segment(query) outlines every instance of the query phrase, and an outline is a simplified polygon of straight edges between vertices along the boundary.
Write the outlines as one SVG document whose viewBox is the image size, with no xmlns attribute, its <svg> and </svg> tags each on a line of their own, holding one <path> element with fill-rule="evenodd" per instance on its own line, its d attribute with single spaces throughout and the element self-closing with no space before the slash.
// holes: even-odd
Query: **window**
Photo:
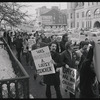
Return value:
<svg viewBox="0 0 100 100">
<path fill-rule="evenodd" d="M 96 15 L 100 14 L 100 9 L 96 9 L 94 13 Z"/>
<path fill-rule="evenodd" d="M 100 9 L 96 9 L 94 13 L 95 18 L 96 17 L 99 17 L 100 11 Z"/>
<path fill-rule="evenodd" d="M 92 5 L 94 5 L 94 2 L 92 2 Z"/>
<path fill-rule="evenodd" d="M 79 18 L 79 13 L 77 13 L 77 18 Z"/>
<path fill-rule="evenodd" d="M 73 23 L 71 21 L 71 28 L 73 28 Z"/>
<path fill-rule="evenodd" d="M 82 6 L 84 6 L 84 2 L 82 2 Z"/>
<path fill-rule="evenodd" d="M 77 22 L 77 29 L 79 26 L 79 22 Z"/>
<path fill-rule="evenodd" d="M 91 17 L 91 11 L 89 11 L 91 10 L 87 11 L 86 15 L 87 17 Z"/>
<path fill-rule="evenodd" d="M 84 17 L 84 12 L 82 12 L 82 17 Z"/>
<path fill-rule="evenodd" d="M 90 26 L 90 22 L 88 20 L 88 29 Z"/>
<path fill-rule="evenodd" d="M 88 6 L 90 6 L 90 2 L 88 2 Z"/>
<path fill-rule="evenodd" d="M 72 18 L 72 12 L 71 14 L 71 20 Z"/>
</svg>

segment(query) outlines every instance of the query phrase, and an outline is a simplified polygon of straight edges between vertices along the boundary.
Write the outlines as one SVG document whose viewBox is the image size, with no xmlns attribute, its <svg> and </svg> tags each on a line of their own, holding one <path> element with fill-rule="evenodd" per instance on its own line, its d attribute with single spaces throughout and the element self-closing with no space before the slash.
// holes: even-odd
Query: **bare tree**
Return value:
<svg viewBox="0 0 100 100">
<path fill-rule="evenodd" d="M 14 2 L 1 2 L 0 5 L 0 26 L 4 20 L 5 22 L 10 24 L 12 26 L 18 26 L 16 25 L 21 24 L 21 22 L 25 21 L 26 19 L 26 17 L 30 17 L 32 15 L 28 15 L 27 12 L 22 12 L 20 9 L 24 7 L 29 7 L 25 5 L 24 5 Z"/>
</svg>

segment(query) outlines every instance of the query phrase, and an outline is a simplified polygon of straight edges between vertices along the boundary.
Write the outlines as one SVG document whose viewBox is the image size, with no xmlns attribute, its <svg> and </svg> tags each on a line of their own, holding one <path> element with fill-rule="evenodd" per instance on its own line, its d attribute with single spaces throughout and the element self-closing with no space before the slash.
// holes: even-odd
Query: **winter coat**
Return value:
<svg viewBox="0 0 100 100">
<path fill-rule="evenodd" d="M 61 54 L 61 59 L 63 63 L 68 65 L 70 68 L 74 68 L 77 69 L 77 65 L 76 67 L 75 62 L 76 60 L 79 61 L 79 58 L 74 50 L 72 52 L 72 59 L 70 53 L 66 50 L 64 50 Z"/>
<path fill-rule="evenodd" d="M 44 75 L 44 83 L 48 85 L 60 85 L 60 83 L 59 72 L 56 72 L 57 73 L 46 75 Z M 56 65 L 54 65 L 55 71 L 56 71 L 56 68 L 62 67 L 63 63 L 61 62 L 61 58 L 59 54 L 56 52 L 52 52 L 51 50 L 51 55 L 53 60 L 58 64 Z M 58 58 L 59 58 L 59 59 L 58 60 Z"/>
<path fill-rule="evenodd" d="M 43 38 L 42 37 L 42 42 L 47 43 L 49 43 L 49 41 L 47 37 Z"/>
<path fill-rule="evenodd" d="M 78 68 L 79 73 L 83 62 L 86 58 L 87 54 L 87 52 L 83 52 L 82 57 L 81 55 L 80 61 L 78 67 Z"/>
<path fill-rule="evenodd" d="M 62 41 L 60 43 L 61 51 L 62 53 L 65 49 L 65 43 L 67 42 Z"/>
<path fill-rule="evenodd" d="M 17 46 L 16 47 L 16 48 L 21 49 L 22 49 L 23 45 L 22 42 L 24 41 L 21 39 L 17 39 L 12 43 Z"/>
</svg>

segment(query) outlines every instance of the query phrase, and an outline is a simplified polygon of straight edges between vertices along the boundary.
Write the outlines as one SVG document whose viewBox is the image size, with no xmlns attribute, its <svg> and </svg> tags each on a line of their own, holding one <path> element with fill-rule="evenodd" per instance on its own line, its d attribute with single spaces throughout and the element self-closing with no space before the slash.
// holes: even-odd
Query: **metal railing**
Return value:
<svg viewBox="0 0 100 100">
<path fill-rule="evenodd" d="M 29 76 L 21 64 L 17 59 L 10 48 L 8 44 L 4 38 L 0 38 L 1 41 L 3 41 L 3 43 L 0 43 L 0 46 L 4 48 L 8 53 L 11 61 L 12 62 L 12 66 L 14 70 L 14 74 L 15 73 L 17 77 L 15 78 L 0 80 L 0 98 L 29 98 Z M 7 89 L 6 94 L 5 91 L 3 89 L 3 85 L 5 85 Z M 12 89 L 11 84 L 13 83 L 13 92 Z"/>
</svg>

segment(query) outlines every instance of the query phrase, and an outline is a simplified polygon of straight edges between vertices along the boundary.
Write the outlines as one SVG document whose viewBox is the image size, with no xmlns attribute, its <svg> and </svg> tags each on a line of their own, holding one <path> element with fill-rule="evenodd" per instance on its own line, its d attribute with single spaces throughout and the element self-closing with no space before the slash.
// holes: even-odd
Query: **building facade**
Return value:
<svg viewBox="0 0 100 100">
<path fill-rule="evenodd" d="M 50 9 L 49 9 L 45 6 L 42 7 L 36 9 L 36 19 L 37 23 L 40 22 L 41 22 L 41 16 L 40 18 L 41 14 L 48 12 Z"/>
<path fill-rule="evenodd" d="M 68 21 L 67 25 L 68 23 L 68 28 L 72 29 L 70 28 L 76 28 L 80 29 L 83 28 L 84 29 L 85 28 L 90 29 L 95 27 L 96 23 L 100 23 L 100 2 L 68 2 L 67 7 L 68 7 L 67 12 L 67 23 Z"/>
<path fill-rule="evenodd" d="M 66 14 L 62 13 L 60 9 L 56 6 L 53 6 L 51 9 L 46 12 L 39 15 L 39 18 L 43 26 L 48 26 L 52 28 L 53 27 L 57 27 L 66 26 L 67 24 L 67 19 Z"/>
<path fill-rule="evenodd" d="M 41 20 L 43 24 L 46 24 L 47 20 L 47 19 L 51 21 L 47 21 L 51 23 L 50 24 L 66 24 L 66 19 L 67 19 L 65 14 L 63 14 L 60 10 L 56 8 L 52 8 L 51 10 L 46 13 L 42 14 L 41 17 L 42 20 Z M 48 25 L 49 23 L 47 23 Z"/>
</svg>

